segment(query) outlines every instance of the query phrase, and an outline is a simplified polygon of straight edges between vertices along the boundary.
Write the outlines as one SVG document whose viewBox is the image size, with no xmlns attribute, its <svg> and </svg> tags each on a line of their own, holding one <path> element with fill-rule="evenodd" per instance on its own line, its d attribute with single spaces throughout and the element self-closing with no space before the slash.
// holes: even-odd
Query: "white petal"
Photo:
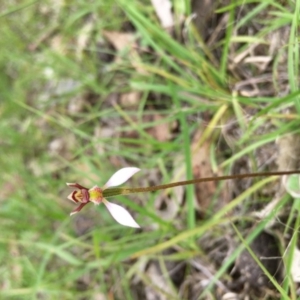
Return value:
<svg viewBox="0 0 300 300">
<path fill-rule="evenodd" d="M 107 201 L 106 199 L 103 199 L 103 202 L 109 211 L 112 216 L 118 223 L 122 225 L 136 228 L 140 228 L 140 227 L 135 221 L 132 217 L 127 210 L 120 206 Z"/>
<path fill-rule="evenodd" d="M 104 184 L 103 190 L 110 187 L 118 186 L 124 183 L 125 182 L 136 173 L 139 171 L 140 171 L 140 169 L 135 167 L 127 167 L 119 170 L 111 176 L 111 177 L 105 185 Z"/>
</svg>

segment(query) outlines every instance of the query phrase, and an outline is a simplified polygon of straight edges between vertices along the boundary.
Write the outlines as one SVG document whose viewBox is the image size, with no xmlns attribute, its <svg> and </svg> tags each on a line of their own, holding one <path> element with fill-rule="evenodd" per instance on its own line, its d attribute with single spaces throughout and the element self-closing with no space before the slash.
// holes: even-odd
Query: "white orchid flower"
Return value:
<svg viewBox="0 0 300 300">
<path fill-rule="evenodd" d="M 103 191 L 112 187 L 118 186 L 124 183 L 136 173 L 141 170 L 139 168 L 131 167 L 127 167 L 119 170 L 111 176 L 111 177 L 103 187 L 103 188 L 96 186 L 90 189 L 84 187 L 77 183 L 67 183 L 68 186 L 76 188 L 68 197 L 68 199 L 76 203 L 80 204 L 77 208 L 72 211 L 70 215 L 77 213 L 86 205 L 91 202 L 97 205 L 103 203 L 106 207 L 112 216 L 118 223 L 122 225 L 136 228 L 140 227 L 126 209 L 116 204 L 110 202 L 106 200 L 103 196 Z"/>
</svg>

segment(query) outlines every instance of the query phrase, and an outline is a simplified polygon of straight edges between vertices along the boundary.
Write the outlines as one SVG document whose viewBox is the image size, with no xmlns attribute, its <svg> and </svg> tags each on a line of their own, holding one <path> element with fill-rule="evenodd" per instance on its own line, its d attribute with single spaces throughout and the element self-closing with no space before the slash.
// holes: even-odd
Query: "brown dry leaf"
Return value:
<svg viewBox="0 0 300 300">
<path fill-rule="evenodd" d="M 170 140 L 171 136 L 171 127 L 169 123 L 168 122 L 164 122 L 162 123 L 158 121 L 160 121 L 164 119 L 163 115 L 155 114 L 151 119 L 150 121 L 159 123 L 153 127 L 146 131 L 157 140 L 160 141 L 166 141 Z"/>
<path fill-rule="evenodd" d="M 125 33 L 113 31 L 103 31 L 103 34 L 105 38 L 109 41 L 118 52 L 122 52 L 127 49 L 128 53 L 127 58 L 132 64 L 135 68 L 138 73 L 143 74 L 147 74 L 147 72 L 138 64 L 141 60 L 138 53 L 137 48 L 136 38 L 134 34 L 132 33 Z M 116 63 L 121 62 L 122 60 L 121 56 L 117 56 Z"/>
<path fill-rule="evenodd" d="M 120 97 L 120 105 L 123 107 L 136 107 L 138 104 L 141 97 L 141 92 L 136 91 L 132 91 L 130 92 L 121 94 Z"/>
<path fill-rule="evenodd" d="M 198 142 L 200 139 L 202 134 L 202 130 L 198 130 L 195 135 L 192 142 L 192 162 L 193 174 L 194 178 L 212 177 L 213 173 L 212 168 L 210 163 L 209 148 L 210 143 L 209 140 L 204 142 L 200 149 L 198 149 Z M 196 206 L 201 212 L 205 212 L 209 206 L 211 202 L 212 197 L 214 194 L 216 189 L 216 185 L 214 181 L 206 182 L 195 184 L 195 190 L 197 201 Z"/>
<path fill-rule="evenodd" d="M 125 33 L 113 31 L 103 31 L 103 34 L 106 39 L 112 44 L 117 51 L 122 51 L 127 48 L 131 50 L 134 45 L 136 44 L 135 41 L 135 35 L 132 33 Z"/>
<path fill-rule="evenodd" d="M 156 114 L 154 115 L 144 115 L 142 119 L 143 124 L 144 123 L 152 123 L 154 122 L 158 124 L 155 124 L 146 130 L 145 131 L 158 141 L 162 141 L 161 142 L 170 140 L 172 137 L 172 131 L 175 123 L 164 122 L 164 118 L 162 115 Z M 124 137 L 132 139 L 138 138 L 139 134 L 134 128 L 133 130 L 129 130 L 127 131 L 121 132 L 121 136 Z M 137 127 L 139 123 L 137 116 L 131 116 L 130 119 Z M 138 104 L 133 102 L 137 100 L 136 97 L 132 102 L 133 107 L 130 107 L 132 111 L 132 109 L 137 106 L 137 105 Z"/>
<path fill-rule="evenodd" d="M 132 60 L 133 57 L 137 55 L 135 48 L 136 48 L 135 35 L 132 33 L 125 33 L 113 31 L 103 31 L 103 34 L 106 39 L 110 42 L 117 51 L 118 52 L 122 52 L 125 50 L 129 51 L 128 52 L 128 58 Z M 117 56 L 116 61 L 116 63 L 121 62 L 122 60 L 121 56 Z"/>
</svg>

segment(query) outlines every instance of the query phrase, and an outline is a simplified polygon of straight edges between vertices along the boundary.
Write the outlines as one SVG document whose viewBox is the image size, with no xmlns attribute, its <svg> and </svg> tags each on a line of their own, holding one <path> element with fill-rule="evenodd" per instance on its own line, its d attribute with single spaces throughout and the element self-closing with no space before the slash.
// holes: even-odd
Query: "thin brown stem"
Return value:
<svg viewBox="0 0 300 300">
<path fill-rule="evenodd" d="M 103 191 L 103 197 L 110 197 L 122 194 L 123 195 L 138 193 L 150 192 L 155 191 L 171 188 L 204 182 L 213 181 L 220 181 L 234 179 L 238 179 L 258 177 L 275 176 L 279 176 L 295 174 L 300 174 L 300 170 L 293 170 L 291 171 L 285 171 L 269 172 L 253 173 L 249 173 L 234 175 L 228 175 L 216 177 L 211 177 L 199 178 L 190 180 L 182 181 L 161 185 L 145 187 L 135 188 L 110 188 Z"/>
</svg>

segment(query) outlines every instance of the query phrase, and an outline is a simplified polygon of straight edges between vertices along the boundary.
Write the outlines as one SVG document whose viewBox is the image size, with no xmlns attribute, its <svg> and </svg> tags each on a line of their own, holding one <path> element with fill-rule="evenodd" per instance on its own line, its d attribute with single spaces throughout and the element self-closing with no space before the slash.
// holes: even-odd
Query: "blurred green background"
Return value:
<svg viewBox="0 0 300 300">
<path fill-rule="evenodd" d="M 103 207 L 86 206 L 80 214 L 68 217 L 74 205 L 65 198 L 70 192 L 65 182 L 77 182 L 85 186 L 102 185 L 118 169 L 129 165 L 143 169 L 128 182 L 128 186 L 146 186 L 197 177 L 266 170 L 299 168 L 298 160 L 286 158 L 285 153 L 298 155 L 299 109 L 299 48 L 298 43 L 299 1 L 219 1 L 212 3 L 181 1 L 172 1 L 173 28 L 164 29 L 151 1 L 21 1 L 15 0 L 0 3 L 0 267 L 0 299 L 151 299 L 152 294 L 161 299 L 199 299 L 201 294 L 211 299 L 226 292 L 202 282 L 212 282 L 212 275 L 228 279 L 230 267 L 239 253 L 229 254 L 229 262 L 222 268 L 224 261 L 210 256 L 220 240 L 234 232 L 226 215 L 234 207 L 234 217 L 242 223 L 271 199 L 279 188 L 273 181 L 244 181 L 230 190 L 225 184 L 182 188 L 171 191 L 135 195 L 113 199 L 128 209 L 141 226 L 141 231 L 117 225 Z M 209 265 L 209 276 L 194 265 L 199 256 L 202 264 Z M 260 234 L 267 225 L 267 220 L 254 230 L 254 237 Z M 292 134 L 294 138 L 277 146 L 275 141 Z M 293 281 L 289 278 L 284 287 L 286 294 Z M 283 151 L 283 144 L 291 147 Z M 276 215 L 272 211 L 269 220 Z M 289 198 L 283 195 L 283 202 Z"/>
</svg>

